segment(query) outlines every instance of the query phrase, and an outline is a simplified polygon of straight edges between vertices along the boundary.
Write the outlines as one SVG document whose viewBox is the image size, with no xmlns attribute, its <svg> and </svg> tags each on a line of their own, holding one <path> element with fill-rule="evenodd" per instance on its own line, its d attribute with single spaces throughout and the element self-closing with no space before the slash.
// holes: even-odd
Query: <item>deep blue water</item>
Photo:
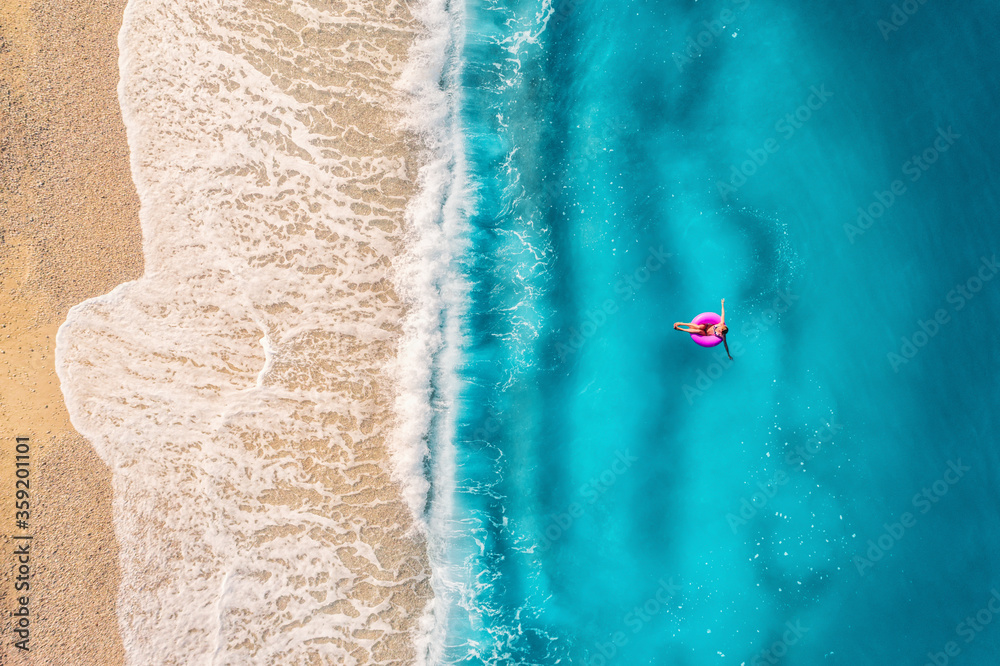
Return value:
<svg viewBox="0 0 1000 666">
<path fill-rule="evenodd" d="M 797 3 L 768 1 L 498 0 L 467 4 L 462 59 L 462 115 L 473 189 L 466 274 L 472 286 L 456 437 L 433 448 L 453 447 L 457 464 L 454 497 L 433 499 L 453 523 L 447 554 L 453 586 L 443 595 L 451 609 L 442 662 L 468 664 L 925 664 L 995 664 L 1000 656 L 1000 619 L 961 624 L 987 606 L 1000 584 L 997 343 L 1000 284 L 992 259 L 1000 252 L 998 93 L 1000 6 L 991 1 L 912 3 L 894 31 L 892 2 Z M 700 348 L 671 325 L 718 308 L 725 297 L 732 363 L 721 350 Z"/>
</svg>

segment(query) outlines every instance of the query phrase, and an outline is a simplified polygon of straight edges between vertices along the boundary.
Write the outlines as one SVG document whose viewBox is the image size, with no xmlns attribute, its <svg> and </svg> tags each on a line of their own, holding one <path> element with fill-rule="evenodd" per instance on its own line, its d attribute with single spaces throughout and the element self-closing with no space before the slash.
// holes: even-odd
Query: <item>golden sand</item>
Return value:
<svg viewBox="0 0 1000 666">
<path fill-rule="evenodd" d="M 118 582 L 118 550 L 112 522 L 110 472 L 88 444 L 70 425 L 54 369 L 55 332 L 71 306 L 142 274 L 142 260 L 137 199 L 129 171 L 127 145 L 117 97 L 117 38 L 125 0 L 80 0 L 69 5 L 51 0 L 4 0 L 0 5 L 0 321 L 0 531 L 0 664 L 61 664 L 113 666 L 125 660 L 115 610 Z M 10 614 L 15 608 L 12 535 L 30 536 L 30 652 L 17 649 Z M 30 438 L 30 514 L 27 530 L 16 528 L 14 510 L 14 437 Z"/>
<path fill-rule="evenodd" d="M 115 606 L 121 577 L 111 504 L 111 472 L 70 424 L 54 368 L 55 333 L 71 306 L 140 276 L 143 269 L 137 198 L 129 171 L 129 154 L 117 96 L 117 36 L 126 0 L 81 0 L 70 7 L 50 0 L 2 0 L 0 6 L 0 326 L 0 608 L 0 664 L 114 665 L 125 663 Z M 364 521 L 361 539 L 377 553 L 379 568 L 344 545 L 337 553 L 359 581 L 353 592 L 374 606 L 388 602 L 380 614 L 394 631 L 353 636 L 371 643 L 370 652 L 357 648 L 354 656 L 364 663 L 411 663 L 415 652 L 410 640 L 431 593 L 425 543 L 412 531 L 412 518 L 387 470 L 388 451 L 382 435 L 393 426 L 392 389 L 382 367 L 374 369 L 373 393 L 353 397 L 366 420 L 343 427 L 343 438 L 357 459 L 374 462 L 370 472 L 343 481 L 351 487 L 340 510 Z M 379 146 L 366 146 L 364 153 L 399 157 L 406 164 L 410 181 L 415 180 L 415 160 L 405 158 L 419 151 L 419 141 L 410 134 L 379 129 L 396 126 L 397 116 L 379 103 L 346 101 L 353 124 L 370 124 Z M 16 536 L 31 535 L 30 653 L 17 650 L 9 613 L 17 607 L 12 568 Z M 414 183 L 386 178 L 380 195 L 346 192 L 349 197 L 372 199 L 355 210 L 360 215 L 378 214 L 390 230 L 400 229 Z M 15 437 L 30 438 L 31 506 L 27 529 L 18 528 L 13 510 Z M 418 26 L 404 10 L 400 26 L 382 46 L 391 60 L 403 60 Z M 380 265 L 373 278 L 390 309 L 402 311 Z M 399 331 L 369 351 L 383 361 L 393 355 Z M 351 41 L 349 26 L 342 37 Z M 355 368 L 342 371 L 354 378 Z"/>
</svg>

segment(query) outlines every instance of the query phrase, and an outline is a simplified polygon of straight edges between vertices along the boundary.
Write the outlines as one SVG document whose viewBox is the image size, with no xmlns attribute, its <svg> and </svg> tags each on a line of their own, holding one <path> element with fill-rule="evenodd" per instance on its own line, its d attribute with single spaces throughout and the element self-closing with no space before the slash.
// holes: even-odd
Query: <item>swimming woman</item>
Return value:
<svg viewBox="0 0 1000 666">
<path fill-rule="evenodd" d="M 733 360 L 728 348 L 726 337 L 729 329 L 725 322 L 724 297 L 721 302 L 721 319 L 719 323 L 710 325 L 708 324 L 699 324 L 676 322 L 673 329 L 696 335 L 705 336 L 713 336 L 721 338 L 730 360 Z"/>
</svg>

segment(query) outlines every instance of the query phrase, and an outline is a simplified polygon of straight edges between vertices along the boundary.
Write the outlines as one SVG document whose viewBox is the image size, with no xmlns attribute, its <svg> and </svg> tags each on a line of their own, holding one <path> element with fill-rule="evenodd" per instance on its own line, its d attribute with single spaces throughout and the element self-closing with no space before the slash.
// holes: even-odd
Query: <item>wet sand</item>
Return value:
<svg viewBox="0 0 1000 666">
<path fill-rule="evenodd" d="M 115 609 L 119 581 L 118 550 L 112 521 L 110 472 L 91 447 L 70 425 L 54 368 L 55 333 L 71 306 L 142 274 L 142 258 L 137 199 L 128 166 L 129 153 L 117 97 L 117 38 L 125 0 L 82 0 L 69 6 L 51 1 L 8 0 L 0 5 L 0 296 L 0 502 L 0 533 L 4 561 L 0 568 L 0 664 L 67 664 L 112 666 L 125 662 Z M 13 576 L 15 539 L 11 535 L 30 536 L 29 652 L 16 649 L 10 613 L 17 608 Z M 29 438 L 30 505 L 27 529 L 17 528 L 14 512 L 14 438 Z"/>
</svg>

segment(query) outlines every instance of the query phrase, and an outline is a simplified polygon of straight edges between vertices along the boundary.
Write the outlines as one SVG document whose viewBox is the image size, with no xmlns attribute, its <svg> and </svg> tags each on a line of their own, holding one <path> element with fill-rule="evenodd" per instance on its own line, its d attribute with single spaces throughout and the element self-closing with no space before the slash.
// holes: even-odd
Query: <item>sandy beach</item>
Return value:
<svg viewBox="0 0 1000 666">
<path fill-rule="evenodd" d="M 311 116 L 264 104 L 259 119 L 220 128 L 220 135 L 254 135 L 243 146 L 288 151 L 285 181 L 300 185 L 301 204 L 285 202 L 288 191 L 273 190 L 275 209 L 233 175 L 248 173 L 240 167 L 210 171 L 163 198 L 177 182 L 178 164 L 199 152 L 135 96 L 160 85 L 175 110 L 201 113 L 158 66 L 182 52 L 169 43 L 159 52 L 141 50 L 171 32 L 137 10 L 130 64 L 132 122 L 142 126 L 138 145 L 128 146 L 118 97 L 119 37 L 125 1 L 77 3 L 70 12 L 55 4 L 11 2 L 0 9 L 0 365 L 0 494 L 9 510 L 0 519 L 6 563 L 0 567 L 0 664 L 101 664 L 139 663 L 190 663 L 221 648 L 266 663 L 331 663 L 330 654 L 351 654 L 358 663 L 413 663 L 415 635 L 431 594 L 425 544 L 391 470 L 388 436 L 395 421 L 392 366 L 405 309 L 387 278 L 404 242 L 404 211 L 415 190 L 418 140 L 399 128 L 398 94 L 392 87 L 419 26 L 404 8 L 374 6 L 341 25 L 338 17 L 307 36 L 306 57 L 291 55 L 277 42 L 262 50 L 250 41 L 242 62 L 198 86 L 220 92 L 242 77 L 271 72 L 269 97 L 301 92 L 295 76 L 325 90 L 310 126 L 323 168 L 314 169 L 284 138 L 254 134 L 278 112 L 292 123 Z M 244 263 L 273 288 L 249 309 L 241 291 L 227 293 L 182 246 L 206 230 L 174 223 L 191 218 L 229 229 L 214 216 L 234 203 L 259 217 L 236 216 Z M 29 547 L 28 651 L 21 650 L 10 614 L 20 608 L 15 548 Z M 62 386 L 54 368 L 56 335 L 70 308 L 138 278 L 120 300 L 92 302 L 60 335 Z M 144 257 L 138 197 L 129 164 L 134 154 L 153 205 L 145 211 L 152 230 Z M 257 7 L 249 16 L 285 40 L 284 25 L 302 26 L 282 9 Z M 219 181 L 207 209 L 178 217 L 166 202 L 184 209 L 187 193 Z M 66 377 L 74 377 L 74 420 L 115 466 L 115 475 L 70 422 L 64 397 Z M 241 115 L 260 99 L 246 92 L 205 98 Z M 18 460 L 30 479 L 28 514 L 14 515 Z M 177 412 L 201 414 L 175 441 L 160 425 Z M 204 23 L 237 38 L 254 27 L 223 25 L 231 16 Z M 307 247 L 258 257 L 259 247 L 301 242 Z M 211 278 L 212 287 L 185 301 L 170 298 Z M 153 309 L 129 309 L 158 288 L 164 296 Z M 114 427 L 118 414 L 149 421 L 128 431 Z M 290 237 L 279 224 L 291 210 L 301 218 Z M 178 368 L 199 368 L 188 382 L 170 383 Z M 246 422 L 218 428 L 221 414 L 239 414 Z M 179 59 L 170 71 L 203 72 Z M 317 290 L 310 299 L 284 283 Z M 350 81 L 343 89 L 332 84 L 334 72 Z M 213 330 L 200 347 L 181 347 Z M 260 458 L 282 462 L 254 471 Z M 361 27 L 377 37 L 369 42 L 358 37 Z M 181 125 L 204 127 L 195 114 Z M 289 268 L 287 257 L 312 256 Z M 176 322 L 199 322 L 188 334 Z M 219 530 L 222 507 L 231 521 Z M 321 41 L 336 33 L 335 48 Z M 300 168 L 323 186 L 311 186 Z M 239 492 L 239 504 L 223 505 Z"/>
<path fill-rule="evenodd" d="M 0 324 L 0 496 L 6 509 L 0 519 L 5 560 L 0 569 L 0 595 L 4 620 L 0 629 L 0 664 L 121 664 L 124 658 L 115 610 L 118 582 L 118 550 L 112 521 L 110 473 L 87 441 L 70 426 L 54 367 L 55 334 L 70 307 L 141 275 L 143 269 L 137 198 L 129 172 L 128 149 L 116 92 L 118 72 L 116 39 L 125 2 L 121 0 L 83 0 L 72 5 L 14 0 L 0 4 Z M 12 534 L 30 535 L 29 652 L 16 648 L 10 614 L 15 608 Z M 17 528 L 13 511 L 15 437 L 30 438 L 30 516 L 27 530 Z"/>
</svg>

